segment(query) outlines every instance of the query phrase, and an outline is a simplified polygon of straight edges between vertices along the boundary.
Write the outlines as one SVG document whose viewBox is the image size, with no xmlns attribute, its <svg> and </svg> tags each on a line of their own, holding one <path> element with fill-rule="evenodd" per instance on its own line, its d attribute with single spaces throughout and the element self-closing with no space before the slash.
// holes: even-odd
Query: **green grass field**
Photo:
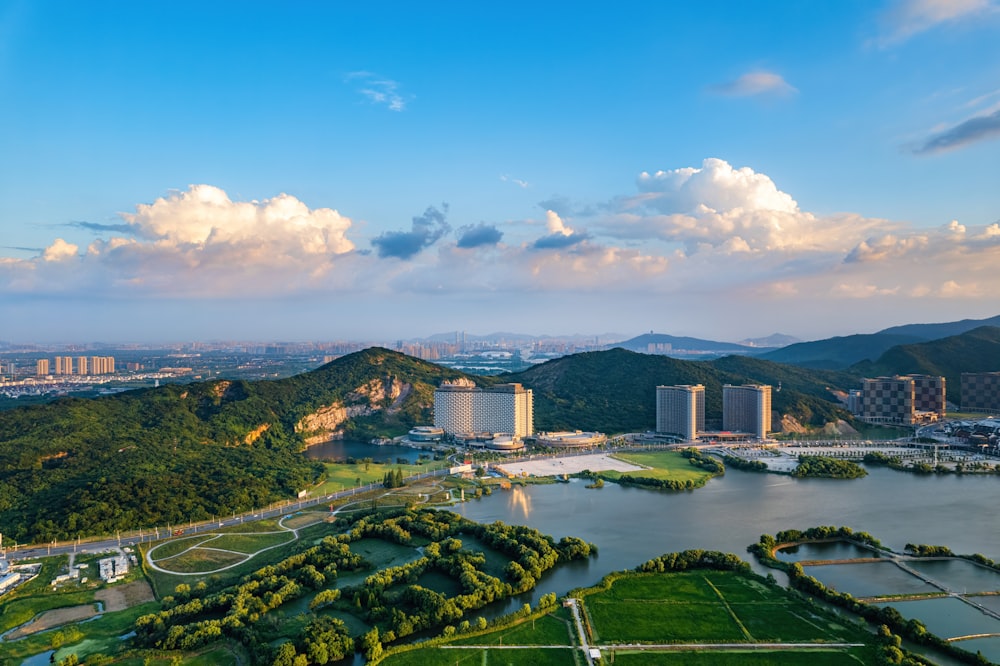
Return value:
<svg viewBox="0 0 1000 666">
<path fill-rule="evenodd" d="M 210 548 L 234 551 L 246 554 L 251 554 L 263 549 L 291 542 L 296 538 L 291 531 L 281 531 L 274 533 L 250 534 L 240 534 L 224 535 L 213 539 L 201 545 Z"/>
<path fill-rule="evenodd" d="M 179 573 L 209 573 L 213 571 L 245 560 L 246 556 L 241 554 L 197 548 L 183 553 L 167 560 L 156 561 L 157 565 L 165 569 Z"/>
<path fill-rule="evenodd" d="M 671 643 L 702 642 L 865 642 L 871 638 L 855 626 L 842 624 L 836 617 L 820 611 L 781 588 L 768 586 L 756 580 L 731 572 L 699 570 L 669 574 L 646 574 L 619 579 L 608 590 L 586 595 L 584 601 L 597 641 L 605 643 L 622 642 Z"/>
<path fill-rule="evenodd" d="M 641 471 L 621 473 L 612 471 L 602 472 L 602 476 L 615 479 L 628 475 L 667 480 L 676 480 L 682 482 L 689 480 L 696 482 L 710 478 L 710 473 L 693 465 L 677 451 L 657 451 L 655 452 L 640 452 L 616 453 L 612 457 L 630 463 L 648 468 Z"/>
<path fill-rule="evenodd" d="M 197 546 L 213 538 L 213 536 L 209 534 L 177 538 L 169 541 L 163 542 L 152 548 L 152 558 L 154 562 L 167 559 L 175 556 L 189 549 Z"/>
</svg>

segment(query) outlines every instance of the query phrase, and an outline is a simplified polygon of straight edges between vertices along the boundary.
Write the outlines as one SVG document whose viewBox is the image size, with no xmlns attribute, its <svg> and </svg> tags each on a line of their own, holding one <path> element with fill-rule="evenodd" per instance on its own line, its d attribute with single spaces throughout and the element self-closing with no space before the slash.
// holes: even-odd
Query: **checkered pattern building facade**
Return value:
<svg viewBox="0 0 1000 666">
<path fill-rule="evenodd" d="M 962 411 L 995 413 L 1000 413 L 1000 372 L 982 372 L 978 373 L 961 373 L 961 405 Z"/>
<path fill-rule="evenodd" d="M 861 414 L 862 419 L 870 423 L 879 423 L 909 425 L 916 423 L 918 412 L 928 412 L 943 416 L 945 412 L 946 391 L 945 378 L 940 376 L 911 375 L 907 376 L 882 377 L 863 380 Z"/>
</svg>

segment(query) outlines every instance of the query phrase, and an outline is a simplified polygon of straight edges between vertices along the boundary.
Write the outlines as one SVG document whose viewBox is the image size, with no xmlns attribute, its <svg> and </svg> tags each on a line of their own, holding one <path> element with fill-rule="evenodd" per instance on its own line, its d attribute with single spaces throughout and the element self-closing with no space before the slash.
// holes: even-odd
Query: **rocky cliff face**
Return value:
<svg viewBox="0 0 1000 666">
<path fill-rule="evenodd" d="M 369 416 L 384 410 L 388 414 L 397 413 L 401 408 L 403 403 L 412 391 L 412 386 L 394 377 L 387 377 L 381 380 L 372 380 L 349 393 L 345 401 L 339 401 L 322 407 L 300 420 L 295 427 L 295 431 L 303 434 L 307 446 L 343 437 L 345 423 L 350 419 L 361 416 Z"/>
</svg>

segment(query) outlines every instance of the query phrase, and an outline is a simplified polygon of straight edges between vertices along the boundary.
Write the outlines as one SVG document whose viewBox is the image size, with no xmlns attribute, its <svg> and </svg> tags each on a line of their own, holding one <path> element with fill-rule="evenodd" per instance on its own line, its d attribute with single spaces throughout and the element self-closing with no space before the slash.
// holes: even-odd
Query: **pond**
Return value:
<svg viewBox="0 0 1000 666">
<path fill-rule="evenodd" d="M 407 446 L 391 445 L 373 445 L 367 442 L 347 440 L 333 440 L 308 447 L 305 451 L 305 456 L 312 460 L 333 461 L 342 461 L 349 457 L 358 459 L 371 458 L 375 461 L 382 462 L 387 460 L 391 463 L 396 463 L 397 458 L 402 458 L 412 463 L 417 461 L 420 455 L 433 455 L 433 451 L 417 449 Z"/>
<path fill-rule="evenodd" d="M 813 560 L 840 560 L 879 557 L 878 552 L 844 541 L 834 541 L 819 543 L 809 543 L 780 549 L 775 554 L 777 559 L 787 562 L 797 562 Z"/>
<path fill-rule="evenodd" d="M 1000 590 L 1000 573 L 969 561 L 959 560 L 933 560 L 927 561 L 911 560 L 906 562 L 907 566 L 924 574 L 929 578 L 948 587 L 951 591 L 960 593 L 989 592 Z"/>
<path fill-rule="evenodd" d="M 840 592 L 845 592 L 857 597 L 884 596 L 941 592 L 938 588 L 932 586 L 888 561 L 876 563 L 841 564 L 810 566 L 803 567 L 806 574 L 814 577 L 825 585 Z"/>
</svg>

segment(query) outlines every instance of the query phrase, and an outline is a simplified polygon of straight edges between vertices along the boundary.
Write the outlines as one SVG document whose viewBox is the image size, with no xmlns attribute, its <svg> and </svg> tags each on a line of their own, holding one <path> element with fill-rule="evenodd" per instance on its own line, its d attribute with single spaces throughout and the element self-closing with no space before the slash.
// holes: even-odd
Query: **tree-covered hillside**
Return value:
<svg viewBox="0 0 1000 666">
<path fill-rule="evenodd" d="M 926 374 L 946 377 L 948 400 L 957 404 L 961 402 L 960 385 L 962 372 L 985 372 L 1000 371 L 1000 327 L 984 326 L 955 336 L 922 343 L 897 346 L 887 351 L 873 363 L 862 363 L 851 369 L 857 373 L 869 376 L 904 374 Z"/>
<path fill-rule="evenodd" d="M 858 334 L 815 341 L 798 343 L 762 354 L 761 358 L 778 363 L 795 364 L 803 367 L 821 369 L 844 369 L 862 361 L 875 359 L 892 347 L 921 341 L 918 337 L 899 334 L 876 333 L 874 334 Z"/>
<path fill-rule="evenodd" d="M 462 374 L 384 349 L 370 349 L 344 357 L 311 372 L 274 382 L 216 381 L 139 390 L 96 399 L 69 399 L 0 413 L 0 532 L 21 542 L 69 538 L 202 519 L 250 509 L 288 497 L 317 480 L 322 468 L 300 454 L 308 432 L 297 427 L 305 417 L 333 404 L 354 409 L 355 416 L 337 426 L 348 433 L 399 433 L 431 419 L 433 389 L 444 379 Z"/>
<path fill-rule="evenodd" d="M 608 351 L 583 353 L 556 359 L 522 372 L 503 376 L 505 381 L 517 381 L 534 390 L 535 425 L 538 430 L 555 430 L 569 428 L 622 432 L 650 430 L 655 427 L 655 389 L 657 385 L 700 384 L 705 385 L 706 419 L 721 421 L 722 405 L 722 388 L 723 384 L 770 383 L 776 387 L 781 382 L 782 392 L 772 392 L 772 405 L 779 413 L 792 415 L 804 422 L 817 425 L 846 416 L 827 388 L 853 389 L 857 381 L 854 375 L 811 371 L 743 356 L 732 356 L 708 362 L 693 362 L 614 349 Z"/>
</svg>

